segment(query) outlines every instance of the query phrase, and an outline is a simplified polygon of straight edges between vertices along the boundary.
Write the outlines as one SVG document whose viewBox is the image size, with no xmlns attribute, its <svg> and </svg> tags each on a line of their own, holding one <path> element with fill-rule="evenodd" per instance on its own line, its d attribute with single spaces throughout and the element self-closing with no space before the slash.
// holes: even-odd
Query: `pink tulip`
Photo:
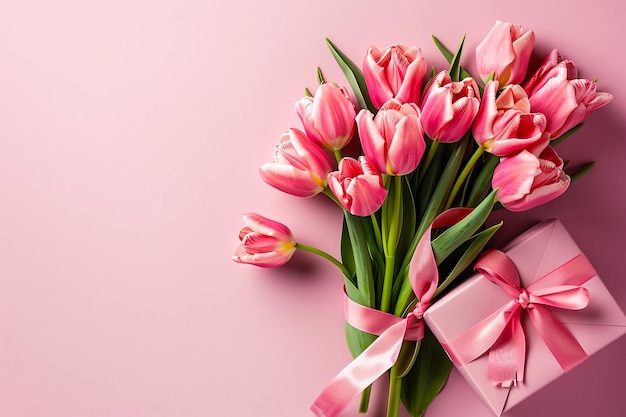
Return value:
<svg viewBox="0 0 626 417">
<path fill-rule="evenodd" d="M 459 82 L 452 82 L 447 71 L 442 71 L 435 77 L 425 93 L 422 103 L 421 119 L 425 133 L 434 141 L 445 142 L 456 142 L 466 133 L 473 121 L 478 111 L 480 103 L 478 86 L 472 78 L 467 78 Z"/>
<path fill-rule="evenodd" d="M 548 146 L 538 157 L 525 150 L 511 157 L 502 158 L 500 164 L 496 167 L 492 181 L 493 189 L 498 188 L 497 197 L 503 206 L 513 212 L 524 211 L 536 207 L 553 199 L 564 193 L 570 184 L 570 177 L 563 172 L 563 160 L 556 154 L 553 148 Z"/>
<path fill-rule="evenodd" d="M 291 129 L 283 135 L 276 149 L 274 162 L 262 165 L 260 169 L 260 175 L 266 183 L 282 191 L 296 196 L 305 197 L 314 196 L 323 190 L 327 184 L 326 179 L 332 168 L 330 159 L 324 150 L 311 141 L 304 133 L 296 129 Z"/>
<path fill-rule="evenodd" d="M 486 85 L 481 106 L 473 126 L 473 134 L 478 144 L 488 152 L 498 156 L 506 156 L 535 145 L 539 142 L 546 141 L 544 134 L 546 119 L 544 115 L 539 113 L 530 113 L 530 103 L 523 89 L 518 85 L 507 86 L 496 99 L 499 81 L 490 81 Z"/>
<path fill-rule="evenodd" d="M 596 92 L 596 85 L 593 81 L 577 78 L 577 69 L 572 61 L 564 60 L 557 50 L 553 50 L 544 61 L 542 65 L 524 87 L 528 94 L 532 110 L 545 114 L 547 121 L 546 130 L 549 134 L 551 139 L 557 138 L 581 122 L 590 112 L 607 104 L 614 98 L 611 94 L 603 92 Z"/>
<path fill-rule="evenodd" d="M 423 135 L 423 130 L 420 120 L 420 111 L 416 104 L 412 103 L 401 104 L 397 99 L 391 99 L 382 106 L 375 118 L 371 112 L 364 109 L 360 111 L 356 118 L 357 125 L 364 154 L 380 172 L 392 175 L 403 175 L 411 173 L 418 165 L 426 147 Z"/>
<path fill-rule="evenodd" d="M 370 97 L 375 107 L 379 108 L 391 98 L 395 98 L 404 103 L 419 103 L 422 82 L 426 69 L 426 62 L 420 49 L 416 47 L 409 48 L 400 44 L 395 44 L 381 51 L 372 45 L 369 49 L 363 63 L 363 72 Z"/>
<path fill-rule="evenodd" d="M 295 109 L 303 125 L 306 134 L 318 144 L 330 150 L 339 150 L 344 148 L 350 141 L 353 135 L 355 127 L 355 109 L 346 89 L 325 83 L 320 86 L 313 97 L 304 97 L 296 102 Z"/>
<path fill-rule="evenodd" d="M 477 70 L 484 82 L 491 74 L 495 74 L 493 80 L 498 80 L 501 85 L 521 83 L 525 77 L 530 57 L 535 41 L 535 34 L 531 31 L 522 34 L 522 27 L 507 22 L 497 21 L 494 26 L 482 42 L 477 46 L 476 51 Z"/>
<path fill-rule="evenodd" d="M 382 176 L 374 166 L 368 161 L 366 157 L 361 156 L 358 161 L 352 158 L 346 157 L 341 160 L 337 171 L 330 173 L 328 177 L 328 184 L 330 189 L 346 210 L 352 214 L 358 216 L 369 216 L 378 210 L 382 205 L 387 195 L 387 191 L 384 187 Z"/>
<path fill-rule="evenodd" d="M 233 258 L 234 262 L 251 264 L 264 267 L 275 267 L 280 266 L 289 261 L 296 249 L 296 243 L 292 233 L 285 225 L 254 213 L 247 213 L 242 216 L 246 227 L 241 229 L 239 236 L 241 243 L 236 249 Z"/>
</svg>

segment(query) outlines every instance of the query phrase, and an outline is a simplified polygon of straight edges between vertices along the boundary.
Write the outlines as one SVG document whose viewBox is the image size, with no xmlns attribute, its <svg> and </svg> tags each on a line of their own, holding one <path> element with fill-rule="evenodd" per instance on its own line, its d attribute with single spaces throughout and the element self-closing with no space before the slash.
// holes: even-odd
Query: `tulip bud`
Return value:
<svg viewBox="0 0 626 417">
<path fill-rule="evenodd" d="M 240 244 L 236 249 L 233 258 L 234 262 L 251 264 L 263 267 L 275 267 L 280 266 L 289 261 L 296 250 L 296 243 L 292 233 L 289 228 L 282 224 L 254 213 L 247 213 L 242 216 L 246 227 L 241 229 L 239 236 Z"/>
<path fill-rule="evenodd" d="M 496 99 L 499 81 L 491 81 L 486 84 L 481 105 L 473 127 L 473 135 L 477 143 L 488 152 L 498 156 L 506 156 L 535 145 L 543 140 L 546 121 L 545 115 L 538 113 L 530 113 L 530 104 L 525 92 L 519 85 L 507 86 Z"/>
<path fill-rule="evenodd" d="M 519 84 L 524 80 L 532 50 L 535 42 L 535 34 L 531 31 L 522 34 L 522 27 L 507 22 L 497 21 L 486 37 L 476 48 L 476 56 L 477 70 L 484 82 L 493 74 L 493 79 L 499 81 L 500 85 L 513 84 Z"/>
<path fill-rule="evenodd" d="M 503 206 L 511 211 L 518 212 L 530 209 L 552 200 L 565 192 L 570 184 L 570 177 L 563 172 L 563 160 L 556 154 L 553 148 L 548 145 L 538 157 L 525 150 L 513 156 L 502 158 L 500 164 L 496 167 L 492 181 L 492 185 L 494 189 L 498 188 L 497 197 Z"/>
<path fill-rule="evenodd" d="M 400 44 L 395 44 L 381 51 L 373 46 L 369 48 L 363 64 L 363 73 L 371 100 L 375 107 L 379 108 L 391 98 L 395 98 L 404 103 L 418 103 L 420 97 L 422 80 L 426 71 L 426 62 L 420 49 L 416 47 L 409 48 Z"/>
<path fill-rule="evenodd" d="M 332 84 L 325 83 L 320 86 L 313 97 L 304 97 L 297 102 L 295 108 L 307 135 L 319 145 L 331 151 L 343 149 L 351 140 L 355 127 L 355 109 L 345 88 L 337 87 Z"/>
<path fill-rule="evenodd" d="M 357 115 L 356 120 L 364 154 L 380 172 L 392 175 L 405 175 L 410 173 L 417 167 L 426 147 L 423 135 L 423 130 L 420 120 L 420 111 L 416 104 L 412 103 L 401 104 L 398 100 L 392 99 L 383 105 L 375 117 L 372 113 L 364 109 Z"/>
<path fill-rule="evenodd" d="M 369 216 L 378 210 L 382 205 L 387 195 L 387 191 L 384 187 L 382 176 L 374 166 L 368 161 L 366 157 L 361 156 L 358 161 L 352 158 L 347 157 L 342 159 L 339 164 L 338 170 L 329 174 L 328 179 L 328 184 L 330 189 L 337 198 L 344 208 L 354 215 L 359 216 Z"/>
<path fill-rule="evenodd" d="M 549 133 L 550 139 L 555 139 L 580 123 L 590 112 L 611 102 L 613 98 L 611 94 L 603 92 L 596 92 L 596 85 L 593 81 L 577 78 L 577 69 L 572 61 L 565 60 L 557 50 L 553 50 L 530 80 L 526 83 L 524 87 L 528 94 L 532 110 L 544 114 L 547 119 L 546 133 Z"/>
<path fill-rule="evenodd" d="M 423 96 L 421 119 L 425 133 L 434 141 L 451 143 L 460 140 L 470 127 L 478 111 L 480 103 L 478 86 L 472 78 L 467 78 L 459 82 L 452 82 L 447 71 L 441 71 L 433 80 Z"/>
<path fill-rule="evenodd" d="M 325 188 L 327 183 L 326 179 L 332 168 L 330 159 L 324 150 L 311 141 L 304 133 L 296 129 L 291 129 L 281 137 L 280 143 L 276 148 L 275 161 L 261 166 L 260 175 L 266 183 L 284 192 L 301 197 L 310 197 L 316 195 Z"/>
</svg>

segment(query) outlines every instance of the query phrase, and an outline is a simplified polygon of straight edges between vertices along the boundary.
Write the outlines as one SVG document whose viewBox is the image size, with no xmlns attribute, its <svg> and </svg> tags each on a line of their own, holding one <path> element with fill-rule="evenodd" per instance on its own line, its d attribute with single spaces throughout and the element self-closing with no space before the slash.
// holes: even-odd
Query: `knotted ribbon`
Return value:
<svg viewBox="0 0 626 417">
<path fill-rule="evenodd" d="M 414 341 L 421 340 L 424 335 L 423 313 L 429 306 L 438 284 L 438 274 L 437 265 L 431 246 L 431 228 L 448 227 L 458 222 L 470 213 L 473 209 L 455 208 L 446 211 L 438 216 L 424 233 L 417 245 L 409 266 L 408 278 L 418 302 L 406 318 L 400 317 L 355 303 L 344 293 L 344 309 L 346 320 L 352 326 L 362 331 L 379 336 L 375 341 L 337 375 L 322 392 L 311 406 L 311 410 L 319 417 L 334 417 L 340 414 L 355 397 L 394 365 L 397 360 L 404 340 Z"/>
<path fill-rule="evenodd" d="M 569 330 L 545 306 L 571 310 L 579 310 L 585 308 L 589 301 L 589 291 L 581 285 L 598 275 L 582 252 L 564 264 L 533 282 L 526 288 L 521 288 L 519 274 L 512 260 L 504 252 L 489 250 L 475 263 L 475 269 L 490 281 L 500 286 L 512 299 L 502 307 L 458 337 L 443 345 L 453 361 L 460 366 L 466 364 L 489 352 L 488 365 L 488 379 L 496 386 L 509 387 L 523 381 L 526 352 L 526 338 L 521 322 L 522 314 L 528 314 L 534 327 L 556 360 L 566 372 L 584 360 L 588 355 Z"/>
</svg>

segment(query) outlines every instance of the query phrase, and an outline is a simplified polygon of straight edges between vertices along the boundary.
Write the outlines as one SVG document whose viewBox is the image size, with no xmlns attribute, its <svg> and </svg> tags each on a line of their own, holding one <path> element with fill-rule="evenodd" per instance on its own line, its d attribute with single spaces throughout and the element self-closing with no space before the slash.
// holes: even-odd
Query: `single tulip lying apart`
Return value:
<svg viewBox="0 0 626 417">
<path fill-rule="evenodd" d="M 233 258 L 234 262 L 245 263 L 265 267 L 276 267 L 287 263 L 291 258 L 296 249 L 296 243 L 291 231 L 283 224 L 254 213 L 247 213 L 242 216 L 246 227 L 241 229 L 239 236 L 240 244 L 236 249 Z"/>
</svg>

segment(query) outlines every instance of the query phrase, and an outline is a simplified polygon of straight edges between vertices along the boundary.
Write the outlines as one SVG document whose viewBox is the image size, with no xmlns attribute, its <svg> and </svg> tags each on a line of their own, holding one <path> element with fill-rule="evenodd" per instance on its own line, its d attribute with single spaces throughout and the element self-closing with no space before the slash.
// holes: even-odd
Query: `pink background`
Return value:
<svg viewBox="0 0 626 417">
<path fill-rule="evenodd" d="M 507 3 L 451 1 L 445 3 L 414 1 L 377 2 L 320 0 L 307 3 L 290 0 L 231 2 L 180 0 L 43 1 L 3 0 L 0 4 L 0 417 L 148 416 L 304 417 L 317 393 L 350 359 L 343 337 L 340 273 L 309 254 L 298 253 L 285 268 L 268 270 L 235 264 L 230 260 L 244 211 L 255 211 L 288 224 L 299 240 L 338 254 L 340 213 L 322 198 L 302 201 L 264 185 L 257 174 L 258 166 L 272 159 L 274 146 L 284 129 L 300 126 L 292 106 L 306 87 L 315 88 L 315 67 L 320 64 L 328 79 L 345 83 L 323 41 L 326 35 L 359 63 L 370 43 L 381 47 L 397 42 L 421 46 L 431 65 L 444 66 L 429 37 L 434 33 L 453 48 L 465 32 L 470 52 L 498 19 L 513 21 L 535 31 L 540 56 L 556 46 L 579 66 L 583 76 L 599 80 L 599 89 L 616 95 L 613 104 L 588 117 L 586 128 L 559 148 L 573 164 L 596 160 L 599 165 L 558 200 L 528 213 L 507 217 L 497 241 L 504 242 L 540 219 L 559 216 L 594 264 L 622 308 L 626 308 L 626 281 L 623 270 L 626 197 L 622 170 L 626 147 L 623 23 L 618 1 L 534 0 Z M 618 417 L 625 411 L 626 338 L 622 338 L 509 413 L 511 417 L 560 415 Z M 455 373 L 426 416 L 491 416 L 488 410 Z M 379 396 L 374 394 L 372 416 L 381 416 Z M 344 415 L 357 416 L 355 403 Z M 465 64 L 471 67 L 472 54 L 467 54 Z"/>
</svg>

